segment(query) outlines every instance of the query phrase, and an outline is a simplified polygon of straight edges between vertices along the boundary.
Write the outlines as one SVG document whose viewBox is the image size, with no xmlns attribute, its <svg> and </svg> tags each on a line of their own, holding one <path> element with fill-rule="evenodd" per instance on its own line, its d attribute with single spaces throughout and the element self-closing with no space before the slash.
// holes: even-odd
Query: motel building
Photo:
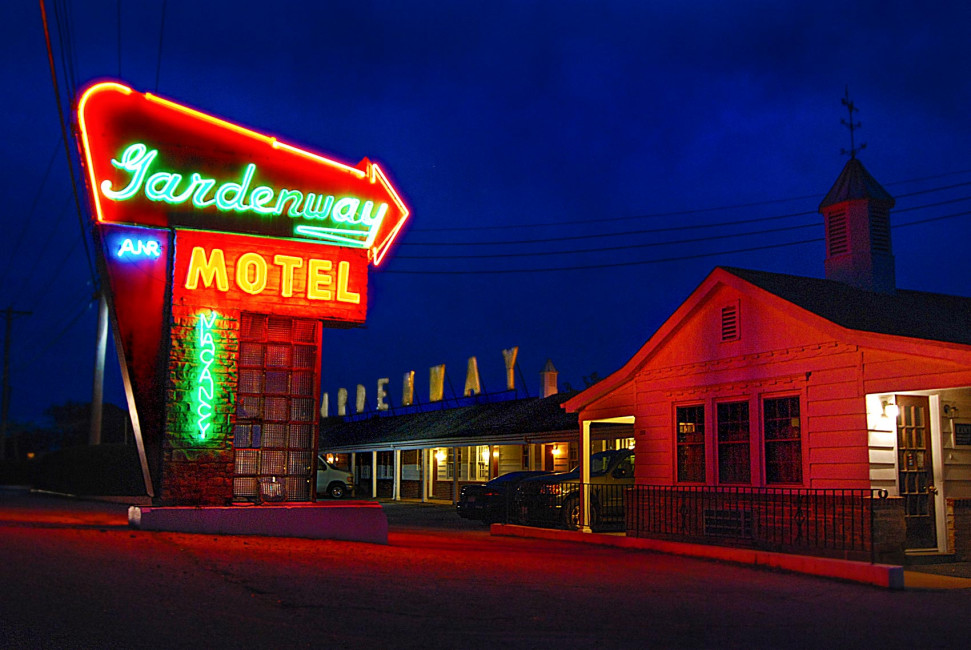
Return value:
<svg viewBox="0 0 971 650">
<path fill-rule="evenodd" d="M 446 398 L 443 390 L 444 367 L 437 366 L 430 368 L 428 402 L 415 403 L 413 372 L 404 373 L 401 407 L 366 409 L 364 398 L 357 400 L 357 413 L 348 414 L 339 408 L 337 416 L 322 419 L 319 447 L 326 460 L 343 469 L 353 470 L 357 497 L 456 501 L 462 486 L 485 482 L 511 472 L 525 470 L 566 472 L 579 465 L 579 427 L 576 415 L 563 410 L 562 404 L 576 393 L 558 391 L 558 373 L 550 360 L 540 373 L 540 396 L 532 396 L 516 385 L 514 367 L 507 364 L 507 390 L 491 394 L 479 392 L 478 365 L 475 358 L 470 358 L 463 396 Z M 591 451 L 632 447 L 634 429 L 629 425 L 596 425 L 592 426 Z M 505 357 L 515 359 L 516 349 L 502 351 Z M 363 395 L 363 387 L 358 387 L 358 396 Z"/>
<path fill-rule="evenodd" d="M 889 215 L 895 201 L 855 157 L 850 159 L 819 207 L 825 223 L 825 279 L 723 267 L 715 268 L 627 363 L 600 382 L 563 402 L 565 410 L 578 416 L 581 449 L 587 448 L 596 423 L 625 423 L 632 428 L 636 455 L 636 484 L 627 497 L 626 518 L 627 535 L 769 548 L 792 552 L 889 561 L 918 561 L 917 556 L 971 557 L 971 299 L 896 288 Z M 584 519 L 587 529 L 596 522 L 597 502 L 588 494 Z"/>
</svg>

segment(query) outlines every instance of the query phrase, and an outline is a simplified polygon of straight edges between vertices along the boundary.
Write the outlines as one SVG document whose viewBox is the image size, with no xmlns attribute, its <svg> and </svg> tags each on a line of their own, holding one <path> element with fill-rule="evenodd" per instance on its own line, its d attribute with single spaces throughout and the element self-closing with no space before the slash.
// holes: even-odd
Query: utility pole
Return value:
<svg viewBox="0 0 971 650">
<path fill-rule="evenodd" d="M 96 337 L 96 348 L 93 383 L 89 440 L 89 445 L 97 445 L 101 444 L 102 430 L 103 396 L 104 374 L 108 327 L 108 311 L 106 297 L 103 291 L 99 293 L 99 313 Z"/>
<path fill-rule="evenodd" d="M 0 313 L 5 319 L 5 330 L 3 364 L 2 385 L 2 413 L 0 413 L 0 460 L 6 460 L 6 448 L 10 397 L 9 374 L 9 364 L 12 330 L 12 322 L 16 317 L 31 315 L 32 312 L 13 310 L 11 305 L 5 310 Z"/>
</svg>

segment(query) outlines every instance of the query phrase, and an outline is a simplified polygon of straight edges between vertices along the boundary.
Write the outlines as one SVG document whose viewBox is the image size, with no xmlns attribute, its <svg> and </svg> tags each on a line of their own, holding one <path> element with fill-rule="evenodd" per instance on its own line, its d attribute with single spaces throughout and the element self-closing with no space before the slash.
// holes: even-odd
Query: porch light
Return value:
<svg viewBox="0 0 971 650">
<path fill-rule="evenodd" d="M 444 450 L 440 450 L 436 452 L 435 457 L 438 462 L 443 462 L 445 461 L 447 456 L 445 451 Z"/>
<path fill-rule="evenodd" d="M 488 449 L 487 449 L 482 452 L 481 456 L 482 458 L 482 462 L 488 462 L 489 458 L 489 454 Z"/>
<path fill-rule="evenodd" d="M 885 401 L 882 403 L 883 409 L 883 413 L 885 417 L 892 419 L 896 419 L 899 414 L 899 407 L 894 403 L 889 401 Z"/>
<path fill-rule="evenodd" d="M 494 449 L 493 452 L 493 456 L 494 458 L 498 458 L 499 456 L 499 451 L 498 449 Z"/>
<path fill-rule="evenodd" d="M 558 456 L 562 453 L 560 448 L 558 445 L 554 445 L 552 451 L 552 455 L 554 456 Z"/>
</svg>

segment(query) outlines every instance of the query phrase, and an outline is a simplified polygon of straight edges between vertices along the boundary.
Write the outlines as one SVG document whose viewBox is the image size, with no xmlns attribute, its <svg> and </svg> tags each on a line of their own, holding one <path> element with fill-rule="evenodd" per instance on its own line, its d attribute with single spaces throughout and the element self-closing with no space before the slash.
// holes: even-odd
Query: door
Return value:
<svg viewBox="0 0 971 650">
<path fill-rule="evenodd" d="M 919 396 L 896 396 L 896 403 L 899 409 L 897 422 L 898 460 L 898 478 L 899 494 L 904 500 L 906 524 L 906 549 L 937 548 L 935 505 L 935 495 L 937 491 L 933 483 L 933 469 L 929 415 L 929 398 Z"/>
</svg>

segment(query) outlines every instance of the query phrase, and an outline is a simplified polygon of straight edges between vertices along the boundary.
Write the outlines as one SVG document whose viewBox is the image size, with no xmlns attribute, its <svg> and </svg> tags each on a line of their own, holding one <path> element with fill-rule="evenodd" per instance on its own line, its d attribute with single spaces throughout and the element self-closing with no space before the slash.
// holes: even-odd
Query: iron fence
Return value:
<svg viewBox="0 0 971 650">
<path fill-rule="evenodd" d="M 866 489 L 824 489 L 638 485 L 628 489 L 625 514 L 627 535 L 731 546 L 747 546 L 776 551 L 874 561 L 874 499 L 886 498 L 886 491 Z"/>
<path fill-rule="evenodd" d="M 521 482 L 516 489 L 508 491 L 506 513 L 508 523 L 555 528 L 577 529 L 581 526 L 580 513 L 584 484 L 576 481 L 543 481 L 535 479 Z M 629 484 L 619 483 L 589 483 L 590 507 L 589 523 L 592 529 L 599 532 L 624 531 L 625 527 Z"/>
</svg>

